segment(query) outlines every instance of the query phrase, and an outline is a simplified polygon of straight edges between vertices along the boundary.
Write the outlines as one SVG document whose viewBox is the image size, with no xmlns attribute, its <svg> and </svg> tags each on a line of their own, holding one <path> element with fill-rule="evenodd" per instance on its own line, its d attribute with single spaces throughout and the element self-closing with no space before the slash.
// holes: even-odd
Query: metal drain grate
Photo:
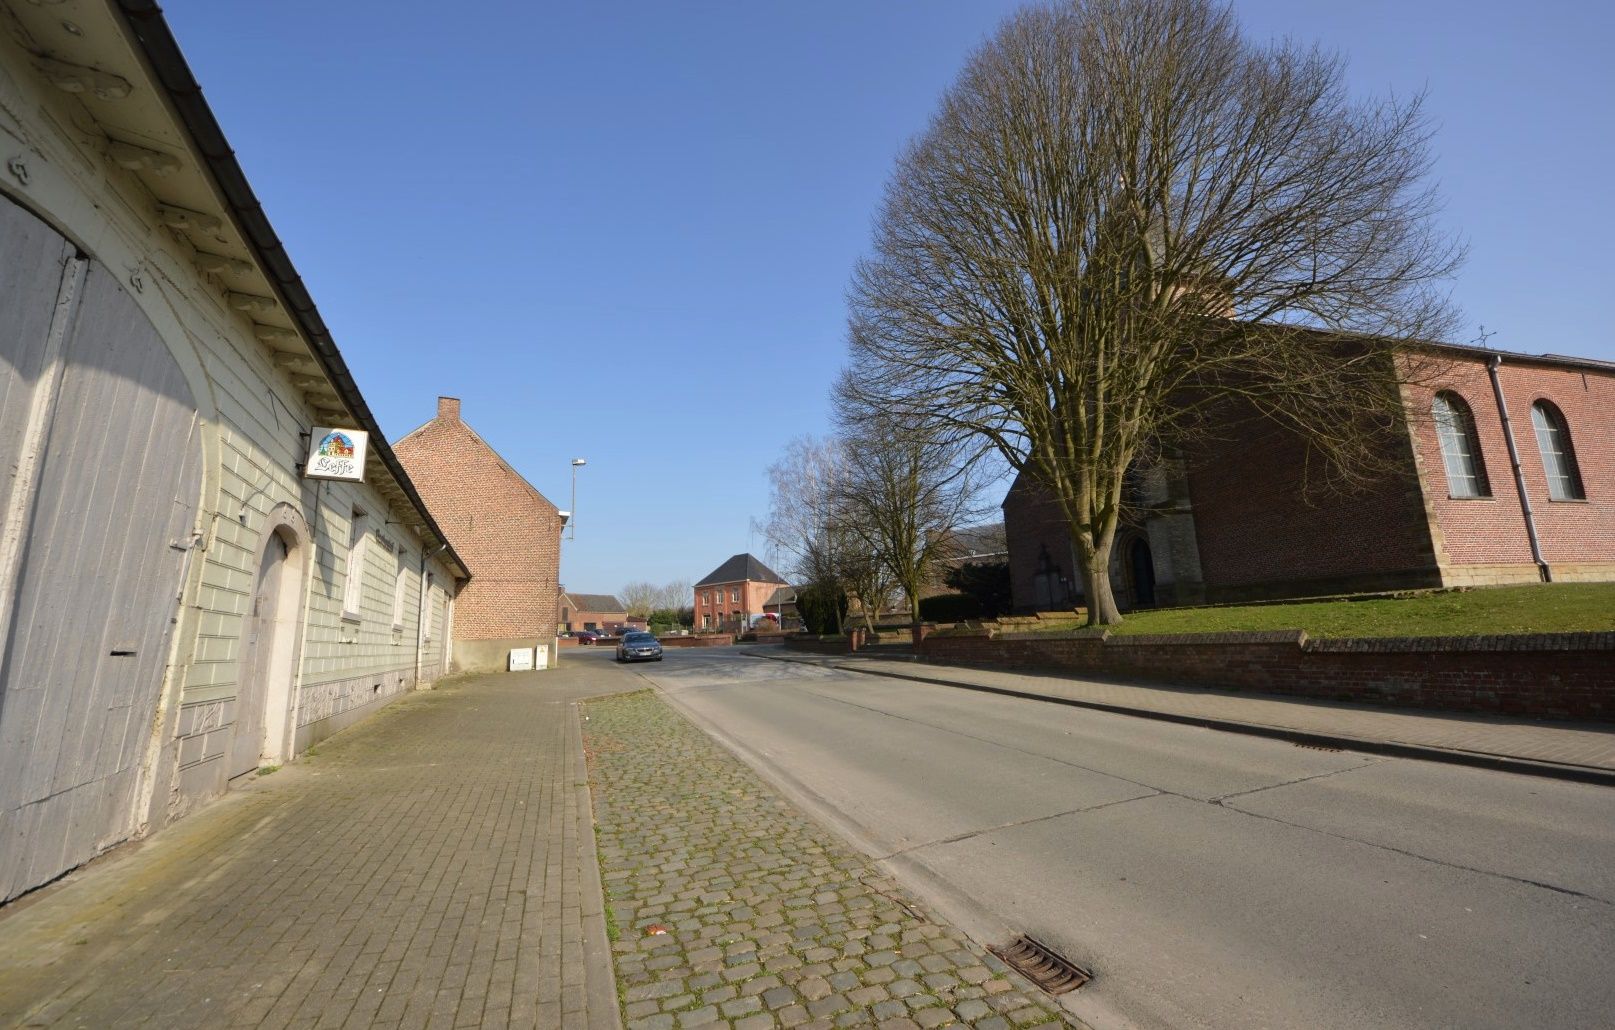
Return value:
<svg viewBox="0 0 1615 1030">
<path fill-rule="evenodd" d="M 1341 748 L 1324 745 L 1301 742 L 1296 742 L 1295 746 L 1301 748 L 1325 752 L 1337 753 L 1342 752 Z"/>
<path fill-rule="evenodd" d="M 990 952 L 1041 989 L 1052 995 L 1059 995 L 1079 988 L 1091 980 L 1091 974 L 1053 951 L 1042 943 L 1024 935 L 1006 945 L 988 947 Z"/>
</svg>

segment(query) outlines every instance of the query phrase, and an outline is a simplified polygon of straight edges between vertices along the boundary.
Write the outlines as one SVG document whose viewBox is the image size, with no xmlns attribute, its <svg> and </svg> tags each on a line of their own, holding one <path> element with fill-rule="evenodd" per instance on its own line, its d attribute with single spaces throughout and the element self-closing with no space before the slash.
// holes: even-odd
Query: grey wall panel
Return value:
<svg viewBox="0 0 1615 1030">
<path fill-rule="evenodd" d="M 195 406 L 177 363 L 137 306 L 103 267 L 91 264 L 62 353 L 63 371 L 31 510 L 0 677 L 0 819 L 15 831 L 10 850 L 0 843 L 0 898 L 8 897 L 68 869 L 133 831 L 135 786 L 161 688 L 187 536 L 200 486 L 201 464 Z"/>
<path fill-rule="evenodd" d="M 59 234 L 12 202 L 0 196 L 0 511 L 8 498 L 18 460 L 17 451 L 29 413 L 50 326 L 55 301 L 67 261 L 73 256 L 73 248 Z"/>
</svg>

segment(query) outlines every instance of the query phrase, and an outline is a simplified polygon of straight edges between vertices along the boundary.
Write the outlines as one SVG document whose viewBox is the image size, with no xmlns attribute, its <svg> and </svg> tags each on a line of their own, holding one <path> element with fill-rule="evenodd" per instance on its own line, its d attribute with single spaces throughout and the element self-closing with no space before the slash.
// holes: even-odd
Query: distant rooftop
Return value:
<svg viewBox="0 0 1615 1030">
<path fill-rule="evenodd" d="M 764 603 L 765 607 L 778 607 L 788 604 L 795 604 L 797 600 L 796 588 L 787 585 L 778 587 Z"/>
<path fill-rule="evenodd" d="M 750 553 L 742 553 L 732 557 L 694 585 L 698 587 L 715 584 L 749 581 L 784 584 L 785 580 Z"/>
<path fill-rule="evenodd" d="M 569 599 L 573 608 L 579 611 L 603 613 L 625 612 L 626 608 L 622 601 L 613 595 L 606 595 L 588 594 L 565 591 L 564 596 Z"/>
</svg>

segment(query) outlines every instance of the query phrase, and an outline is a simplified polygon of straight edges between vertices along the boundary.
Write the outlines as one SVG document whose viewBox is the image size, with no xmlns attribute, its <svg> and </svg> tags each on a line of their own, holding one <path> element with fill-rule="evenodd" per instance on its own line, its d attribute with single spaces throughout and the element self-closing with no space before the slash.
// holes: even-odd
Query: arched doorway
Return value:
<svg viewBox="0 0 1615 1030">
<path fill-rule="evenodd" d="M 229 774 L 231 778 L 255 771 L 263 763 L 275 764 L 290 757 L 290 720 L 302 581 L 299 538 L 290 525 L 281 522 L 267 531 L 260 555 L 250 607 L 243 621 L 238 676 L 238 688 Z"/>
<path fill-rule="evenodd" d="M 1156 605 L 1155 577 L 1152 553 L 1147 539 L 1141 536 L 1134 539 L 1129 548 L 1129 561 L 1131 577 L 1133 604 L 1134 608 L 1150 608 Z"/>
</svg>

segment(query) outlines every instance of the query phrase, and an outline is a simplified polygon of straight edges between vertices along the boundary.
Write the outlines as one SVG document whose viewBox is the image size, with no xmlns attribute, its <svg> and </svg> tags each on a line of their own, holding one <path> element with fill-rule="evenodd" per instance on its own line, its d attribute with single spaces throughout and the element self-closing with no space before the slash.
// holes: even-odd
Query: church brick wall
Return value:
<svg viewBox="0 0 1615 1030">
<path fill-rule="evenodd" d="M 1615 578 L 1615 373 L 1504 360 L 1498 371 L 1543 555 L 1556 579 Z M 1408 391 L 1418 458 L 1449 584 L 1537 580 L 1500 414 L 1484 361 L 1478 358 L 1455 361 L 1432 383 Z M 1435 393 L 1445 389 L 1459 395 L 1471 410 L 1490 488 L 1489 498 L 1453 498 L 1449 493 L 1439 442 L 1428 417 Z M 1531 417 L 1531 406 L 1542 398 L 1559 407 L 1569 430 L 1587 499 L 1573 501 L 1552 501 Z"/>
</svg>

